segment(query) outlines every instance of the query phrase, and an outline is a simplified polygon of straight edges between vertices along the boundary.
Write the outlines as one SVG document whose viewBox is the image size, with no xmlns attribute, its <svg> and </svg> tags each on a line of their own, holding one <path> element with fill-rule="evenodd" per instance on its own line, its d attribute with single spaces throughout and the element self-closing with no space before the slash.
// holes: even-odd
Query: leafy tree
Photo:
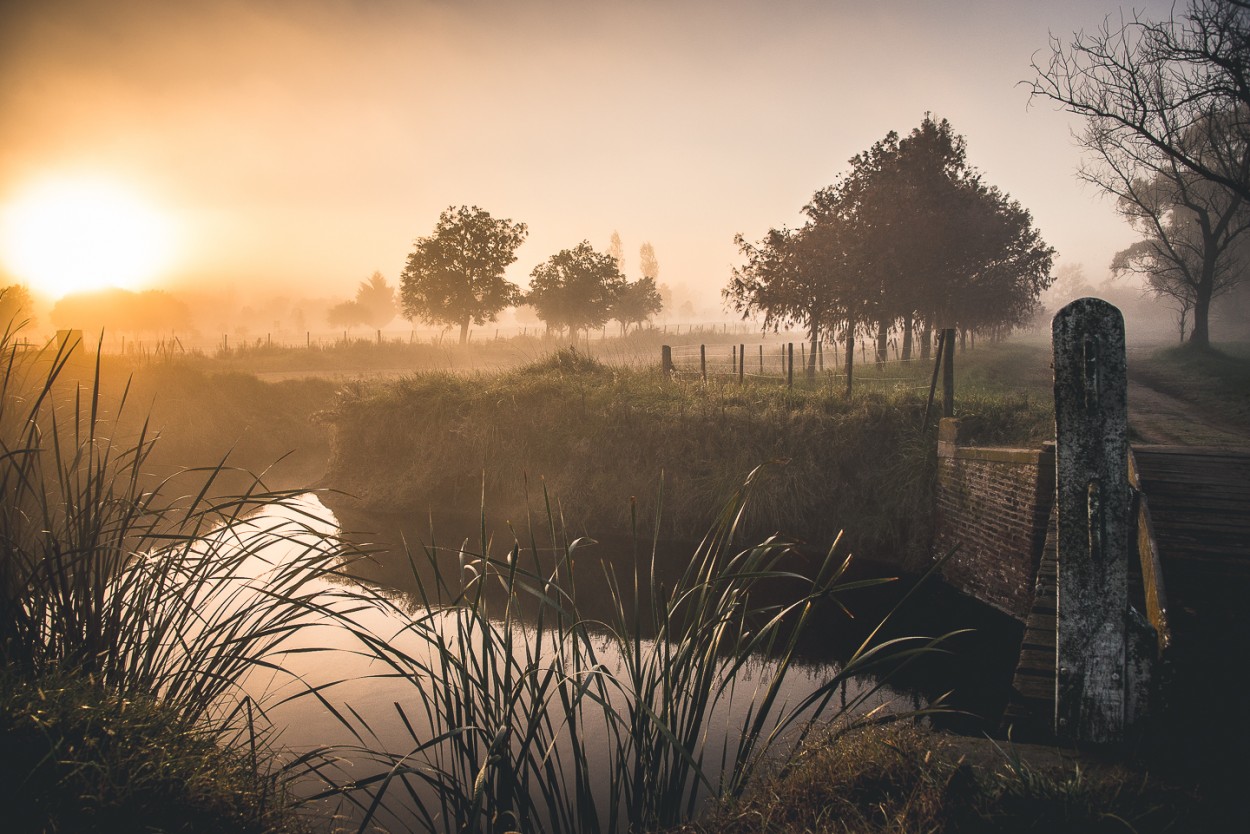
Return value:
<svg viewBox="0 0 1250 834">
<path fill-rule="evenodd" d="M 525 299 L 535 310 L 548 327 L 558 330 L 569 329 L 575 339 L 578 330 L 601 327 L 610 317 L 625 280 L 611 254 L 596 252 L 587 240 L 570 249 L 562 250 L 531 271 L 530 289 Z"/>
<path fill-rule="evenodd" d="M 898 321 L 904 323 L 906 351 L 910 353 L 910 331 L 917 316 L 929 325 L 959 327 L 965 332 L 980 328 L 1004 328 L 1025 322 L 1048 283 L 1053 250 L 1042 242 L 1028 212 L 997 190 L 984 184 L 964 160 L 964 140 L 945 122 L 927 118 L 904 139 L 893 132 L 850 161 L 851 168 L 832 185 L 817 192 L 804 210 L 809 220 L 801 230 L 773 230 L 758 244 L 747 244 L 740 234 L 736 240 L 747 261 L 734 275 L 723 295 L 742 314 L 764 313 L 766 327 L 799 322 L 808 332 L 814 357 L 819 340 L 838 330 L 847 343 L 848 386 L 853 365 L 855 336 L 870 326 L 878 336 L 878 359 L 883 358 L 888 334 Z"/>
<path fill-rule="evenodd" d="M 621 323 L 622 335 L 627 335 L 630 324 L 641 325 L 660 312 L 664 306 L 653 277 L 644 277 L 634 282 L 621 284 L 611 310 L 612 317 Z"/>
<path fill-rule="evenodd" d="M 1242 163 L 1250 147 L 1250 4 L 1242 0 L 1191 0 L 1183 15 L 1155 22 L 1136 15 L 1115 25 L 1109 18 L 1094 34 L 1077 33 L 1068 45 L 1052 36 L 1050 61 L 1043 67 L 1035 63 L 1032 97 L 1047 99 L 1086 119 L 1086 128 L 1079 141 L 1102 157 L 1109 150 L 1149 169 L 1157 169 L 1166 162 L 1250 200 L 1250 172 Z M 1198 143 L 1192 133 L 1194 128 L 1209 133 Z"/>
<path fill-rule="evenodd" d="M 640 247 L 640 273 L 645 278 L 649 278 L 653 283 L 659 278 L 659 267 L 654 248 L 650 242 L 644 242 Z"/>
<path fill-rule="evenodd" d="M 498 313 L 519 300 L 519 289 L 503 277 L 504 269 L 516 260 L 515 252 L 527 236 L 527 225 L 506 219 L 496 219 L 480 208 L 461 206 L 443 211 L 432 235 L 417 239 L 401 276 L 401 300 L 404 317 L 436 324 L 460 325 L 460 344 L 467 343 L 469 323 L 481 325 L 494 320 Z"/>
<path fill-rule="evenodd" d="M 861 293 L 852 288 L 861 275 L 850 262 L 845 225 L 839 225 L 837 215 L 828 212 L 820 223 L 810 222 L 801 230 L 771 229 L 759 243 L 750 243 L 740 234 L 734 239 L 747 263 L 734 269 L 729 286 L 722 292 L 726 302 L 745 317 L 763 314 L 763 329 L 778 330 L 782 325 L 798 324 L 807 331 L 812 348 L 808 360 L 808 373 L 814 373 L 816 347 L 831 329 L 841 326 L 848 341 L 848 351 L 853 351 L 854 332 L 861 320 L 860 307 Z"/>
<path fill-rule="evenodd" d="M 28 289 L 23 284 L 13 284 L 6 287 L 0 288 L 0 333 L 15 329 L 19 326 L 33 324 L 33 301 Z"/>
</svg>

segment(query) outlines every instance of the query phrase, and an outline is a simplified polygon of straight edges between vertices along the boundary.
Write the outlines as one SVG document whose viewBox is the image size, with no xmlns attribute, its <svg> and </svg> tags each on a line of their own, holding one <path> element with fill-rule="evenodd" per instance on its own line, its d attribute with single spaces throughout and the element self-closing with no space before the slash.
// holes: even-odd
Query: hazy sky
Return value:
<svg viewBox="0 0 1250 834">
<path fill-rule="evenodd" d="M 1048 55 L 1048 32 L 1064 37 L 1130 11 L 1098 0 L 982 0 L 850 2 L 697 0 L 329 2 L 70 2 L 9 0 L 0 10 L 0 206 L 45 177 L 103 177 L 124 183 L 176 226 L 178 236 L 165 284 L 202 282 L 346 296 L 375 269 L 395 283 L 414 238 L 429 233 L 443 207 L 470 203 L 529 225 L 531 233 L 509 275 L 523 285 L 533 266 L 584 239 L 604 250 L 614 229 L 623 237 L 628 277 L 637 278 L 637 247 L 650 240 L 660 261 L 660 280 L 704 288 L 711 307 L 737 259 L 734 233 L 758 239 L 771 226 L 799 223 L 802 204 L 846 169 L 848 159 L 893 129 L 906 133 L 930 110 L 967 138 L 970 163 L 1028 208 L 1063 262 L 1083 262 L 1092 278 L 1102 277 L 1113 253 L 1133 239 L 1109 202 L 1074 179 L 1079 153 L 1068 134 L 1075 122 L 1043 103 L 1028 107 L 1029 62 Z M 1170 2 L 1144 4 L 1151 16 L 1165 15 Z"/>
</svg>

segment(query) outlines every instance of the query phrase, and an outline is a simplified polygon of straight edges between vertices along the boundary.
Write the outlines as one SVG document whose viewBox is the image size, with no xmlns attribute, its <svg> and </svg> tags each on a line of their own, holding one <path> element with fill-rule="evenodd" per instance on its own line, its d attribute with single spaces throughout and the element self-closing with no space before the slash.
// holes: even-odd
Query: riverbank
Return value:
<svg viewBox="0 0 1250 834">
<path fill-rule="evenodd" d="M 925 391 L 905 384 L 865 390 L 849 398 L 825 385 L 793 387 L 668 379 L 657 370 L 609 367 L 569 349 L 518 370 L 488 375 L 423 374 L 393 381 L 362 383 L 343 391 L 328 417 L 335 434 L 326 484 L 372 509 L 425 514 L 430 509 L 485 507 L 493 514 L 521 520 L 551 500 L 570 531 L 577 534 L 641 534 L 696 540 L 709 524 L 709 508 L 723 505 L 754 468 L 764 465 L 741 524 L 742 535 L 756 538 L 781 532 L 812 543 L 830 542 L 844 529 L 847 549 L 868 558 L 901 564 L 918 559 L 927 547 L 934 466 L 931 451 L 935 418 L 924 428 Z M 1030 434 L 1047 420 L 1029 397 L 980 398 L 970 392 L 963 407 L 980 415 L 985 434 Z"/>
</svg>

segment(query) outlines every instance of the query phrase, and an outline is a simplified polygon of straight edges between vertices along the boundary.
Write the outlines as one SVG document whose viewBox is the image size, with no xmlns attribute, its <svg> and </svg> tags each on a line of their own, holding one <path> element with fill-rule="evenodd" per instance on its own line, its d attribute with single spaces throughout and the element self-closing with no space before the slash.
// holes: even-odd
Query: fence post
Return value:
<svg viewBox="0 0 1250 834">
<path fill-rule="evenodd" d="M 764 373 L 764 348 L 762 344 L 759 347 L 759 371 L 761 378 Z"/>
<path fill-rule="evenodd" d="M 674 370 L 672 358 L 672 348 L 668 345 L 662 345 L 662 371 L 665 376 L 671 376 Z"/>
<path fill-rule="evenodd" d="M 738 365 L 737 346 L 735 345 L 731 345 L 731 372 L 736 374 Z"/>
<path fill-rule="evenodd" d="M 739 362 L 738 367 L 738 373 L 739 383 L 743 384 L 745 374 L 744 370 L 745 366 L 745 345 L 740 343 L 738 347 Z"/>
<path fill-rule="evenodd" d="M 791 342 L 787 344 L 787 356 L 788 360 L 787 365 L 787 387 L 793 387 L 793 376 L 794 366 L 793 343 Z"/>
<path fill-rule="evenodd" d="M 706 383 L 707 379 L 706 356 L 706 346 L 702 344 L 700 346 L 700 365 L 702 381 Z"/>
<path fill-rule="evenodd" d="M 943 352 L 941 361 L 942 365 L 943 393 L 943 417 L 953 417 L 954 399 L 954 347 L 955 333 L 954 329 L 944 329 L 941 344 Z"/>
<path fill-rule="evenodd" d="M 1061 309 L 1052 323 L 1055 389 L 1058 577 L 1055 733 L 1064 737 L 1096 742 L 1119 740 L 1126 726 L 1126 684 L 1127 560 L 1130 546 L 1131 498 L 1128 481 L 1126 366 L 1123 317 L 1117 309 L 1101 299 L 1081 298 Z"/>
</svg>

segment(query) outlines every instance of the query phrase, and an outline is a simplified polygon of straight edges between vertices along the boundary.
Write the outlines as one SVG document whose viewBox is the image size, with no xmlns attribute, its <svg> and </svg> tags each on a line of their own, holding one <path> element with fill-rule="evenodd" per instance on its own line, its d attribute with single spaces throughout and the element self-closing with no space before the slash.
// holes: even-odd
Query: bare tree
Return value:
<svg viewBox="0 0 1250 834">
<path fill-rule="evenodd" d="M 1033 65 L 1032 97 L 1046 99 L 1087 120 L 1080 142 L 1091 149 L 1112 148 L 1124 159 L 1154 171 L 1167 163 L 1221 186 L 1250 201 L 1250 176 L 1244 162 L 1250 143 L 1250 3 L 1245 0 L 1191 0 L 1184 15 L 1156 22 L 1135 15 L 1115 23 L 1109 17 L 1095 33 L 1076 33 L 1069 45 L 1052 36 L 1050 62 Z M 1208 134 L 1199 142 L 1195 132 Z"/>
</svg>

